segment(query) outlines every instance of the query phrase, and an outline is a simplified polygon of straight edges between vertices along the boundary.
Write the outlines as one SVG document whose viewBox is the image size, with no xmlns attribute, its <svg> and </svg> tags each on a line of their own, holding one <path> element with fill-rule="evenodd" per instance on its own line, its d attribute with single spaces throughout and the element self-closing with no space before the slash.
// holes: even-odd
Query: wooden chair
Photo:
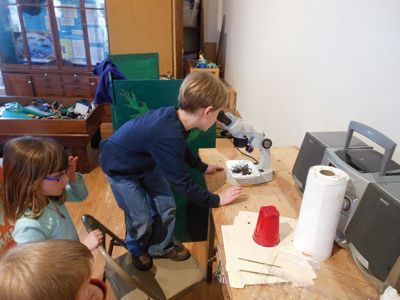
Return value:
<svg viewBox="0 0 400 300">
<path fill-rule="evenodd" d="M 114 246 L 121 246 L 126 248 L 125 243 L 111 231 L 90 215 L 85 214 L 81 219 L 87 231 L 90 232 L 96 229 L 100 229 L 104 235 L 104 240 L 102 244 L 98 249 L 106 262 L 105 271 L 105 278 L 107 278 L 117 298 L 125 300 L 132 299 L 175 299 L 189 290 L 204 279 L 204 272 L 199 266 L 197 261 L 192 257 L 187 260 L 179 262 L 173 261 L 169 259 L 153 259 L 153 268 L 148 271 L 141 271 L 132 266 L 132 260 L 130 251 L 116 258 L 112 258 L 112 254 Z M 108 239 L 108 250 L 106 244 Z"/>
</svg>

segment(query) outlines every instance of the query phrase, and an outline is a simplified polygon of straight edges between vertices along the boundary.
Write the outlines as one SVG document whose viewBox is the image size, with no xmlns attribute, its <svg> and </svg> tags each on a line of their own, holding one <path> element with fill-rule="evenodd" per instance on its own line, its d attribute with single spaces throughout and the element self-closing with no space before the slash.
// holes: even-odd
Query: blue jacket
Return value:
<svg viewBox="0 0 400 300">
<path fill-rule="evenodd" d="M 108 57 L 101 62 L 96 65 L 93 70 L 93 74 L 100 75 L 99 81 L 97 87 L 94 102 L 96 104 L 111 102 L 112 104 L 112 92 L 110 88 L 109 76 L 110 72 L 113 79 L 127 79 L 117 68 Z"/>
<path fill-rule="evenodd" d="M 193 181 L 186 164 L 204 173 L 209 165 L 202 162 L 198 156 L 192 153 L 185 140 L 188 134 L 178 117 L 177 112 L 175 107 L 163 107 L 156 110 L 150 111 L 134 119 L 127 122 L 121 127 L 107 140 L 102 141 L 100 147 L 100 154 L 99 161 L 104 172 L 109 176 L 120 176 L 139 175 L 156 166 L 160 168 L 166 178 L 173 187 L 181 194 L 185 196 L 190 200 L 201 206 L 210 207 L 219 207 L 219 196 L 210 192 Z"/>
</svg>

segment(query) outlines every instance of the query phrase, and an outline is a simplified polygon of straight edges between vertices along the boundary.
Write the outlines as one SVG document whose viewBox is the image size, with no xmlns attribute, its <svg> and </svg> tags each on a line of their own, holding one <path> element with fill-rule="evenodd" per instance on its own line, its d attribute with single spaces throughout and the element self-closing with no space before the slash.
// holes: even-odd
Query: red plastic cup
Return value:
<svg viewBox="0 0 400 300">
<path fill-rule="evenodd" d="M 257 224 L 253 236 L 253 240 L 258 244 L 262 246 L 269 247 L 273 247 L 279 243 L 279 212 L 275 206 L 264 206 L 260 208 Z"/>
</svg>

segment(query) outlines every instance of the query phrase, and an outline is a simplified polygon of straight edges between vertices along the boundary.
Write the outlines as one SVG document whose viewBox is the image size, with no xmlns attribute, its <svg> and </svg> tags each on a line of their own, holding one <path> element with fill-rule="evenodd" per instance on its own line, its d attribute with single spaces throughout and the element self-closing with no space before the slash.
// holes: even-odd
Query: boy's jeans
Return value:
<svg viewBox="0 0 400 300">
<path fill-rule="evenodd" d="M 173 247 L 173 234 L 175 226 L 176 204 L 170 186 L 159 168 L 155 167 L 141 175 L 117 176 L 107 177 L 119 207 L 125 211 L 126 237 L 125 242 L 129 250 L 133 255 L 138 256 L 146 252 L 153 256 L 161 256 L 169 252 Z"/>
</svg>

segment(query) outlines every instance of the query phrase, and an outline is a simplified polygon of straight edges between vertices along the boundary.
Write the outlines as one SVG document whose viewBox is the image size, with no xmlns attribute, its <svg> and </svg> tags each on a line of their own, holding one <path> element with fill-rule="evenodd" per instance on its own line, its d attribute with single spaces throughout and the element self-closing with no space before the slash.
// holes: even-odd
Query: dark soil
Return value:
<svg viewBox="0 0 400 300">
<path fill-rule="evenodd" d="M 245 175 L 250 175 L 252 172 L 251 168 L 247 165 L 249 164 L 240 164 L 242 165 L 237 165 L 231 168 L 231 170 L 233 173 Z"/>
</svg>

